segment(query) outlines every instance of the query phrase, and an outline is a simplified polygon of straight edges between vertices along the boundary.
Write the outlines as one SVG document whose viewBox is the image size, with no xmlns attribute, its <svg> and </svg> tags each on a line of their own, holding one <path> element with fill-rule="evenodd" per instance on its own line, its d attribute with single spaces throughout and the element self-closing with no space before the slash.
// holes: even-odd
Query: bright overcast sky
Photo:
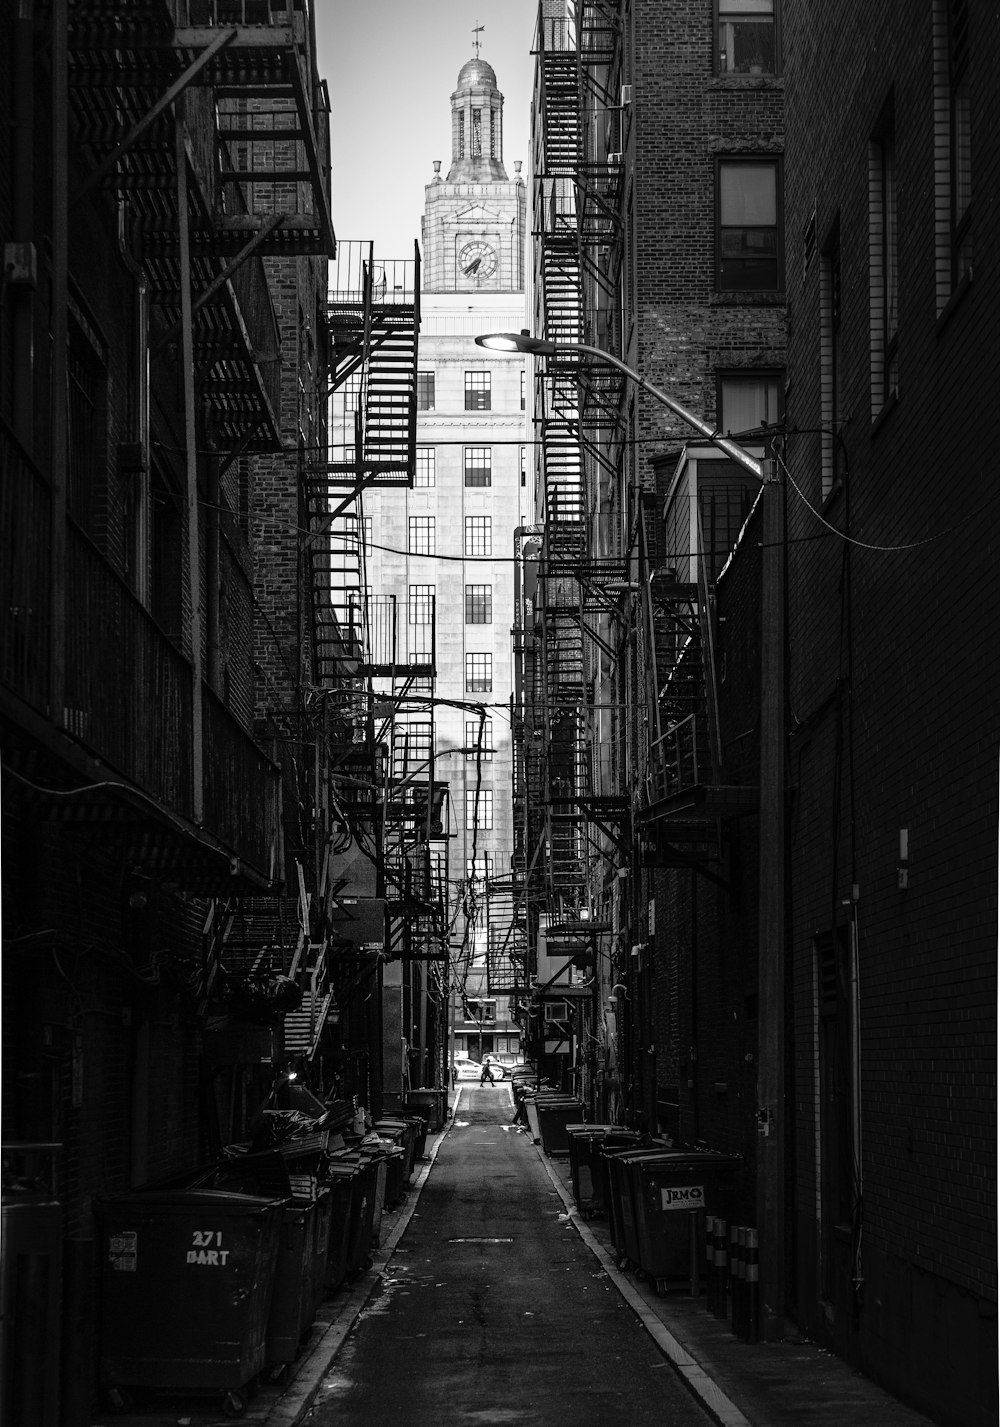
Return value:
<svg viewBox="0 0 1000 1427">
<path fill-rule="evenodd" d="M 440 158 L 444 177 L 450 162 L 450 99 L 461 66 L 473 55 L 473 26 L 483 25 L 480 56 L 491 64 L 504 97 L 504 160 L 509 176 L 514 178 L 513 161 L 520 158 L 527 181 L 529 116 L 533 61 L 531 55 L 538 0 L 314 0 L 317 23 L 320 75 L 327 80 L 331 98 L 332 204 L 334 228 L 338 239 L 374 240 L 377 255 L 386 258 L 407 258 L 419 236 L 425 186 L 433 177 L 433 160 Z"/>
</svg>

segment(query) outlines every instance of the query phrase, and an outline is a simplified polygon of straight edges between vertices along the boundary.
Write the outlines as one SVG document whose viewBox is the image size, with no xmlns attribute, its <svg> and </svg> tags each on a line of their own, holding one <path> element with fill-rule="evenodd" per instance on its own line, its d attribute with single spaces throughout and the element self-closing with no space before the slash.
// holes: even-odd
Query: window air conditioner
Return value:
<svg viewBox="0 0 1000 1427">
<path fill-rule="evenodd" d="M 632 101 L 632 84 L 625 84 L 621 86 L 621 94 L 620 101 L 621 107 L 625 107 L 631 105 Z"/>
<path fill-rule="evenodd" d="M 569 1009 L 568 1004 L 564 1001 L 554 1001 L 550 1002 L 546 1002 L 544 1008 L 544 1020 L 547 1022 L 561 1022 L 569 1019 Z"/>
<path fill-rule="evenodd" d="M 622 153 L 617 151 L 613 152 L 609 152 L 607 156 L 607 162 L 611 165 L 620 165 L 622 162 Z"/>
</svg>

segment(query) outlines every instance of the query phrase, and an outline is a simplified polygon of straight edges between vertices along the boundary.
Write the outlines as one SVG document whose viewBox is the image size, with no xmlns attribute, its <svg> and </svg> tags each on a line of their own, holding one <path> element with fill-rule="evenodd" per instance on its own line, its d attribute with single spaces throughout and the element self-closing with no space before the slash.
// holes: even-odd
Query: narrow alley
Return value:
<svg viewBox="0 0 1000 1427">
<path fill-rule="evenodd" d="M 379 1427 L 383 1424 L 515 1424 L 522 1427 L 596 1427 L 612 1422 L 663 1427 L 699 1427 L 711 1420 L 691 1396 L 576 1231 L 531 1139 L 511 1126 L 510 1088 L 502 1083 L 495 1088 L 462 1087 L 450 1135 L 443 1142 L 415 1212 L 377 1291 L 332 1363 L 306 1420 L 319 1426 Z"/>
</svg>

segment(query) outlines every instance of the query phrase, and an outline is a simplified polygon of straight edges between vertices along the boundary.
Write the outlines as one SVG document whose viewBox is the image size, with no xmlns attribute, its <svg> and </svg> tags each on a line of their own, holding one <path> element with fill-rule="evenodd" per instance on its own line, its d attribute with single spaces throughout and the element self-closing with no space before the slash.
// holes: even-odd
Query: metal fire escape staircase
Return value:
<svg viewBox="0 0 1000 1427">
<path fill-rule="evenodd" d="M 441 960 L 447 959 L 448 867 L 447 853 L 449 830 L 448 783 L 434 778 L 434 749 L 421 739 L 414 744 L 407 725 L 388 718 L 378 737 L 391 750 L 384 788 L 384 874 L 388 936 L 387 953 L 390 958 Z"/>
<path fill-rule="evenodd" d="M 549 358 L 539 379 L 536 424 L 541 438 L 544 530 L 536 618 L 537 651 L 532 723 L 526 730 L 526 739 L 541 743 L 541 786 L 528 792 L 543 816 L 535 834 L 544 845 L 547 903 L 553 915 L 573 915 L 582 903 L 585 889 L 585 854 L 577 805 L 586 772 L 586 691 L 583 633 L 571 607 L 579 590 L 571 570 L 585 555 L 587 540 L 575 359 L 558 354 Z M 545 49 L 544 38 L 537 58 L 541 147 L 533 201 L 535 237 L 540 249 L 542 336 L 558 343 L 578 343 L 582 335 L 582 296 L 573 184 L 582 148 L 576 59 L 572 50 Z"/>
<path fill-rule="evenodd" d="M 261 266 L 264 256 L 333 255 L 335 245 L 327 193 L 328 112 L 310 99 L 311 36 L 305 7 L 280 0 L 204 0 L 198 7 L 172 5 L 163 0 L 124 5 L 107 0 L 67 0 L 68 73 L 74 137 L 92 165 L 70 194 L 71 211 L 85 193 L 101 187 L 123 203 L 129 243 L 145 274 L 158 320 L 152 338 L 153 350 L 179 340 L 182 326 L 180 226 L 186 226 L 189 251 L 193 341 L 199 392 L 217 448 L 238 452 L 279 449 L 279 335 Z M 178 175 L 175 119 L 183 105 L 190 119 L 185 175 Z M 175 16 L 198 10 L 199 23 L 175 24 Z M 187 208 L 181 213 L 179 193 L 187 190 Z"/>
<path fill-rule="evenodd" d="M 719 860 L 721 819 L 755 812 L 759 796 L 756 787 L 728 783 L 720 734 L 713 617 L 714 592 L 708 567 L 716 562 L 705 548 L 699 510 L 695 556 L 698 578 L 691 582 L 679 579 L 675 567 L 655 570 L 648 581 L 645 625 L 657 685 L 645 801 L 636 818 L 646 864 L 662 866 L 693 866 L 711 876 L 705 865 Z"/>
<path fill-rule="evenodd" d="M 380 645 L 375 664 L 395 661 L 395 630 L 371 629 L 364 594 L 364 536 L 362 492 L 367 488 L 412 487 L 416 448 L 416 375 L 419 319 L 419 252 L 412 260 L 376 261 L 372 243 L 340 243 L 337 259 L 331 268 L 328 320 L 331 344 L 331 460 L 308 467 L 306 484 L 311 534 L 309 549 L 314 610 L 317 626 L 317 677 L 321 684 L 346 674 L 361 678 L 368 672 L 370 633 Z"/>
<path fill-rule="evenodd" d="M 206 972 L 202 989 L 202 1011 L 209 1022 L 221 1013 L 223 1020 L 235 1018 L 267 1025 L 281 1021 L 285 1056 L 309 1060 L 316 1056 L 323 1029 L 337 1008 L 329 976 L 327 937 L 311 935 L 310 923 L 315 920 L 312 901 L 300 880 L 299 897 L 230 899 L 213 903 L 205 926 Z"/>
</svg>

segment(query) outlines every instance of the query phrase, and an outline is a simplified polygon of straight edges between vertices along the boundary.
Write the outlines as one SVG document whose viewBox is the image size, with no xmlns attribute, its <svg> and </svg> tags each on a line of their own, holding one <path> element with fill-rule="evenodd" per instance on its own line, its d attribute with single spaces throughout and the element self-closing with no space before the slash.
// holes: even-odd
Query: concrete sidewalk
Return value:
<svg viewBox="0 0 1000 1427">
<path fill-rule="evenodd" d="M 750 1344 L 736 1337 L 725 1320 L 718 1320 L 707 1311 L 704 1294 L 698 1297 L 679 1292 L 659 1297 L 650 1283 L 618 1269 L 606 1219 L 583 1220 L 574 1205 L 569 1158 L 548 1156 L 535 1144 L 576 1228 L 656 1342 L 721 1427 L 853 1427 L 934 1427 L 930 1419 L 899 1402 L 834 1354 L 801 1336 L 790 1322 L 783 1342 Z"/>
</svg>

